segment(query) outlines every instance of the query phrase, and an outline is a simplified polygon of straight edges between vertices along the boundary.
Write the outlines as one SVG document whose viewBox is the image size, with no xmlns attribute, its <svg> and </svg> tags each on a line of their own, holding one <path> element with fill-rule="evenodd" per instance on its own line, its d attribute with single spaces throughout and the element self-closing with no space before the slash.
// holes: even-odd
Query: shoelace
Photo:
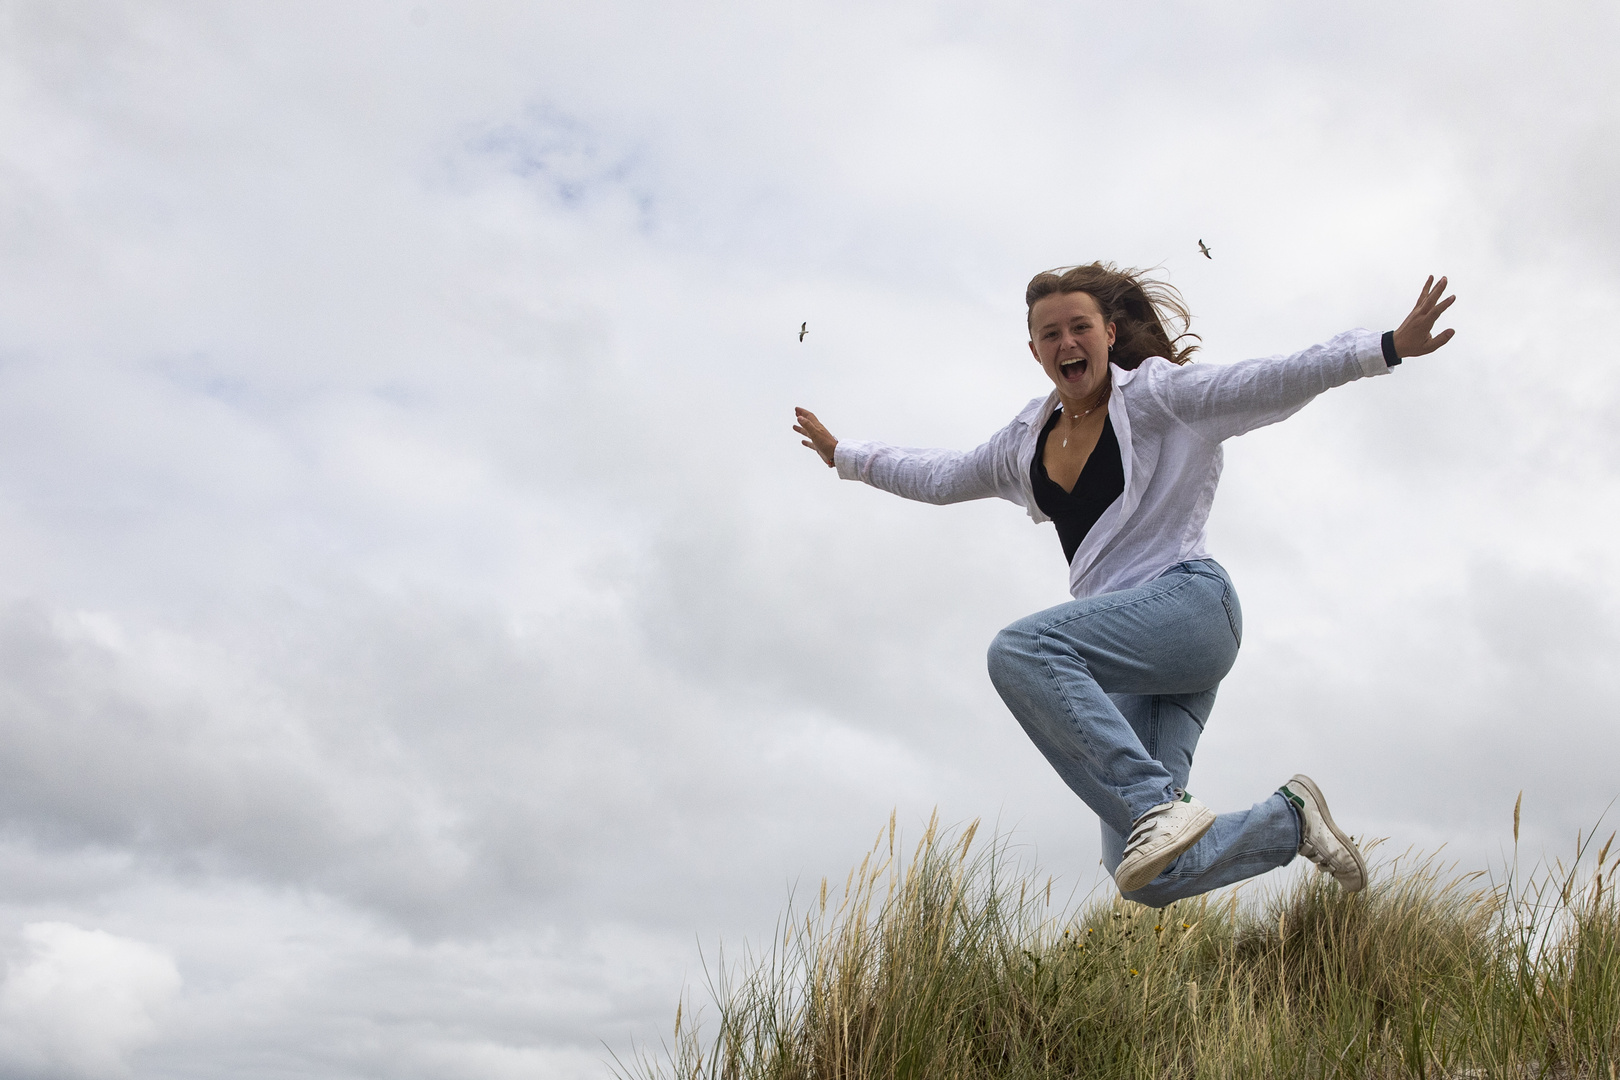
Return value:
<svg viewBox="0 0 1620 1080">
<path fill-rule="evenodd" d="M 1301 843 L 1300 852 L 1318 866 L 1336 875 L 1346 871 L 1348 867 L 1337 864 L 1324 852 L 1308 840 Z"/>
<path fill-rule="evenodd" d="M 1150 812 L 1136 823 L 1127 842 L 1124 854 L 1128 854 L 1147 843 L 1156 829 L 1161 813 Z"/>
</svg>

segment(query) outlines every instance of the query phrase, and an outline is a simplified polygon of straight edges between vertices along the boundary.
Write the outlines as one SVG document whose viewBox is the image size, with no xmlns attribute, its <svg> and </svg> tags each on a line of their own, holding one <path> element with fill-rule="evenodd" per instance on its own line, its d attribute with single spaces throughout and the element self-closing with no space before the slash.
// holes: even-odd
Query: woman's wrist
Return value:
<svg viewBox="0 0 1620 1080">
<path fill-rule="evenodd" d="M 1400 364 L 1402 360 L 1395 346 L 1395 331 L 1391 330 L 1383 333 L 1381 340 L 1381 346 L 1384 359 L 1387 366 L 1392 368 Z"/>
</svg>

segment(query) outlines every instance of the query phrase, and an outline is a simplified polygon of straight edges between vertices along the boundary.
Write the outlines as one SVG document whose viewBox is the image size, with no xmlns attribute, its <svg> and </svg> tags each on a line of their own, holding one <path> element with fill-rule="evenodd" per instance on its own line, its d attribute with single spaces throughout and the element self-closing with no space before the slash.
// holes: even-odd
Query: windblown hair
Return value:
<svg viewBox="0 0 1620 1080">
<path fill-rule="evenodd" d="M 1115 323 L 1116 339 L 1109 360 L 1123 369 L 1134 369 L 1152 355 L 1163 357 L 1178 365 L 1188 362 L 1198 345 L 1179 345 L 1187 339 L 1200 340 L 1190 332 L 1191 315 L 1178 291 L 1171 285 L 1148 278 L 1143 271 L 1118 268 L 1110 263 L 1097 262 L 1038 273 L 1026 288 L 1026 303 L 1031 315 L 1037 301 L 1052 294 L 1082 292 L 1094 297 L 1106 321 Z M 1180 330 L 1172 337 L 1167 328 Z"/>
</svg>

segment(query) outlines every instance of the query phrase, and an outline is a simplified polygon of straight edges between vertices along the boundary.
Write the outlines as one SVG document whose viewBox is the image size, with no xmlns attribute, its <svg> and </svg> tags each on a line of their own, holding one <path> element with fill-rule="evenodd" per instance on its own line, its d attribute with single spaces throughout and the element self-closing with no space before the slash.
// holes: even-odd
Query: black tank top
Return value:
<svg viewBox="0 0 1620 1080">
<path fill-rule="evenodd" d="M 1067 491 L 1049 477 L 1044 464 L 1044 452 L 1049 435 L 1063 414 L 1057 408 L 1039 434 L 1031 467 L 1031 482 L 1037 506 L 1055 522 L 1066 560 L 1071 562 L 1080 544 L 1102 514 L 1124 491 L 1124 475 L 1119 444 L 1110 418 L 1106 418 L 1097 444 L 1079 475 L 1072 492 Z"/>
</svg>

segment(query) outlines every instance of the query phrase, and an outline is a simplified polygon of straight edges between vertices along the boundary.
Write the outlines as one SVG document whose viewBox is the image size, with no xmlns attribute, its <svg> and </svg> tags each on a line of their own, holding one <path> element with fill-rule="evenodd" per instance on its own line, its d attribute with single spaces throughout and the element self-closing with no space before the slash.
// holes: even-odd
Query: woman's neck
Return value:
<svg viewBox="0 0 1620 1080">
<path fill-rule="evenodd" d="M 1111 379 L 1108 379 L 1097 389 L 1082 397 L 1072 398 L 1059 389 L 1059 396 L 1065 414 L 1074 421 L 1099 410 L 1108 399 L 1111 389 Z"/>
</svg>

